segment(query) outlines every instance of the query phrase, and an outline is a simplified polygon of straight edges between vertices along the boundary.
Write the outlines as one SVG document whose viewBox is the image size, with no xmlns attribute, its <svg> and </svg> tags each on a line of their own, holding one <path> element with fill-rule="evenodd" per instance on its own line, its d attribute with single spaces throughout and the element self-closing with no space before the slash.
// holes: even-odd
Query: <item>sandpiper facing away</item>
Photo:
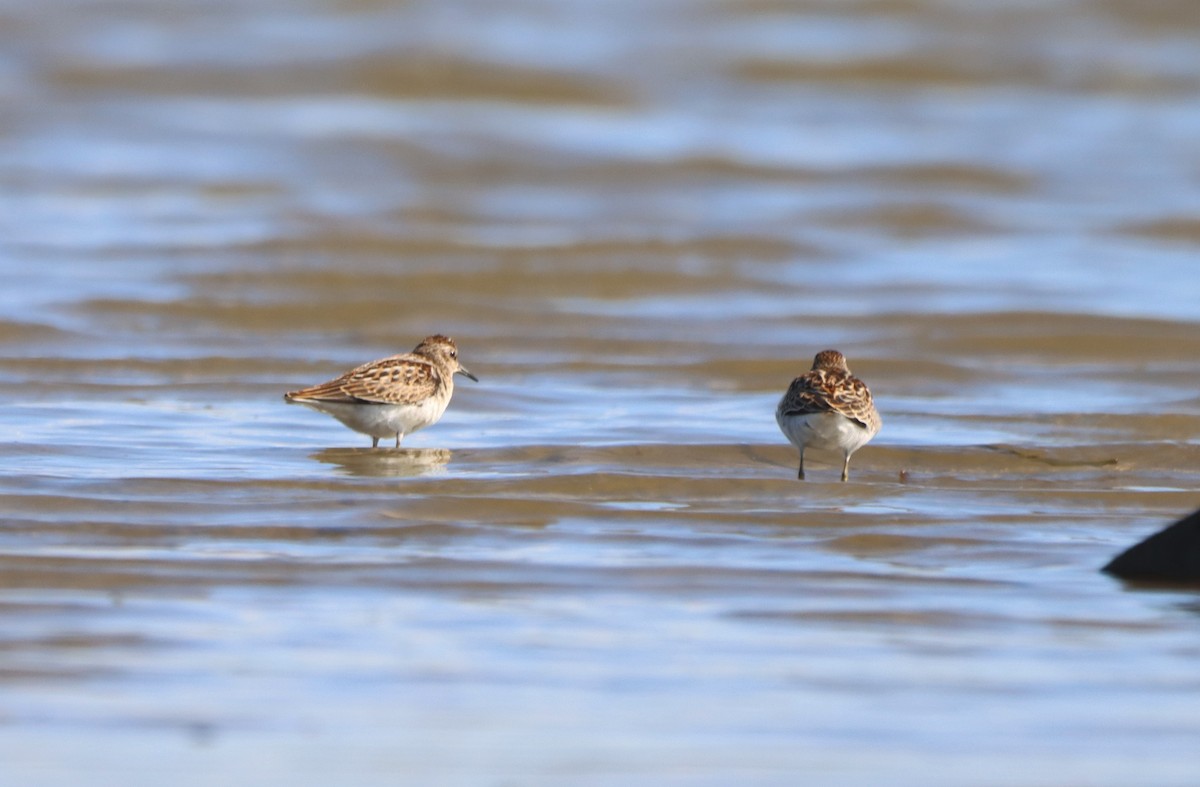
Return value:
<svg viewBox="0 0 1200 787">
<path fill-rule="evenodd" d="M 881 420 L 867 386 L 851 374 L 844 355 L 837 350 L 825 350 L 816 355 L 810 371 L 794 379 L 777 407 L 776 418 L 782 432 L 797 448 L 800 456 L 798 478 L 804 480 L 804 452 L 808 447 L 841 451 L 843 455 L 842 481 L 848 480 L 848 468 L 851 455 L 874 437 L 880 429 Z"/>
<path fill-rule="evenodd" d="M 455 374 L 461 374 L 477 382 L 477 378 L 459 363 L 456 343 L 446 336 L 432 335 L 421 341 L 411 353 L 396 355 L 362 365 L 330 381 L 283 395 L 286 402 L 305 405 L 332 416 L 351 429 L 372 436 L 372 447 L 377 447 L 380 438 L 394 436 L 397 448 L 405 435 L 435 423 L 441 418 L 453 395 Z"/>
</svg>

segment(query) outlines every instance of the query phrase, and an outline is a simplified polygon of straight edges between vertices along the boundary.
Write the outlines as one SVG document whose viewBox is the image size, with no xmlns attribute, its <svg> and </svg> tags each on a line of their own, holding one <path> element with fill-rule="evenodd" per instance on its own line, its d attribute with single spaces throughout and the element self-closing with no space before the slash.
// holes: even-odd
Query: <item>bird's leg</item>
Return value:
<svg viewBox="0 0 1200 787">
<path fill-rule="evenodd" d="M 401 444 L 402 436 L 403 436 L 401 432 L 397 432 L 395 439 L 395 448 L 399 448 Z"/>
<path fill-rule="evenodd" d="M 798 475 L 798 480 L 805 480 L 804 463 L 804 452 L 802 448 L 800 451 L 800 457 Z"/>
<path fill-rule="evenodd" d="M 848 467 L 850 459 L 850 455 L 848 453 L 844 458 L 844 462 L 842 471 L 841 480 L 842 482 L 846 482 L 848 479 Z"/>
<path fill-rule="evenodd" d="M 374 436 L 372 436 L 372 448 L 377 448 L 378 446 L 379 438 Z"/>
</svg>

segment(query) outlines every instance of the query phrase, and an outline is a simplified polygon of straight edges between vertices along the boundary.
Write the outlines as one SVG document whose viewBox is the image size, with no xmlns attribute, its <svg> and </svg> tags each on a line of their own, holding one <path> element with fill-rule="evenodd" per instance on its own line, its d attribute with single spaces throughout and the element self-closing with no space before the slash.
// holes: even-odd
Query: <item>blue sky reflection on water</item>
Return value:
<svg viewBox="0 0 1200 787">
<path fill-rule="evenodd" d="M 1200 283 L 1193 254 L 1200 235 L 1198 24 L 1186 3 L 739 3 L 649 2 L 115 3 L 48 0 L 0 12 L 0 391 L 10 403 L 0 411 L 0 761 L 24 783 L 214 784 L 708 784 L 967 784 L 1194 784 L 1199 609 L 1194 591 L 1128 588 L 1096 571 L 1116 551 L 1200 504 Z M 281 393 L 411 346 L 433 330 L 454 335 L 480 384 L 462 383 L 444 420 L 388 452 L 316 413 L 282 404 Z M 805 484 L 772 416 L 783 387 L 824 347 L 840 347 L 875 392 L 885 425 L 839 484 L 835 458 L 814 456 Z"/>
</svg>

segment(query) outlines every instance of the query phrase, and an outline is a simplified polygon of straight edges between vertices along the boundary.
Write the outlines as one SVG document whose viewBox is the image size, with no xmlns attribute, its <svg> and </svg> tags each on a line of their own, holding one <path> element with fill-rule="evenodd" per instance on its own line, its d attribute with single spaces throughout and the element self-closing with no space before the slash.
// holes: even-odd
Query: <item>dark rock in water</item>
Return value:
<svg viewBox="0 0 1200 787">
<path fill-rule="evenodd" d="M 1102 570 L 1123 579 L 1137 581 L 1200 584 L 1200 510 L 1139 542 L 1114 558 Z"/>
</svg>

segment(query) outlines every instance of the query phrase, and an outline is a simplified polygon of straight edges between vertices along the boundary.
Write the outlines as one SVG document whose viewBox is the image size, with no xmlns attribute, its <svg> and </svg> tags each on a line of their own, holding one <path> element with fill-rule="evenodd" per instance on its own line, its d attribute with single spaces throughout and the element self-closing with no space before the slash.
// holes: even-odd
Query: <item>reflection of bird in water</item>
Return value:
<svg viewBox="0 0 1200 787">
<path fill-rule="evenodd" d="M 477 378 L 459 363 L 457 347 L 453 340 L 440 334 L 426 337 L 411 353 L 392 356 L 365 364 L 327 382 L 285 394 L 285 401 L 305 405 L 332 416 L 348 427 L 372 437 L 372 447 L 377 447 L 381 437 L 394 437 L 397 448 L 405 435 L 435 423 L 441 418 L 453 395 L 455 374 L 461 374 L 477 382 Z"/>
<path fill-rule="evenodd" d="M 310 455 L 319 462 L 338 466 L 349 475 L 367 477 L 413 477 L 443 473 L 452 456 L 451 451 L 444 449 L 389 449 L 381 451 L 362 448 L 329 448 Z"/>
<path fill-rule="evenodd" d="M 881 420 L 867 386 L 851 374 L 843 354 L 835 350 L 825 350 L 816 355 L 810 371 L 794 379 L 777 407 L 776 418 L 782 432 L 797 448 L 800 456 L 798 478 L 805 479 L 804 454 L 807 447 L 836 450 L 843 454 L 842 482 L 848 480 L 848 467 L 851 455 L 874 437 L 880 429 Z"/>
</svg>

